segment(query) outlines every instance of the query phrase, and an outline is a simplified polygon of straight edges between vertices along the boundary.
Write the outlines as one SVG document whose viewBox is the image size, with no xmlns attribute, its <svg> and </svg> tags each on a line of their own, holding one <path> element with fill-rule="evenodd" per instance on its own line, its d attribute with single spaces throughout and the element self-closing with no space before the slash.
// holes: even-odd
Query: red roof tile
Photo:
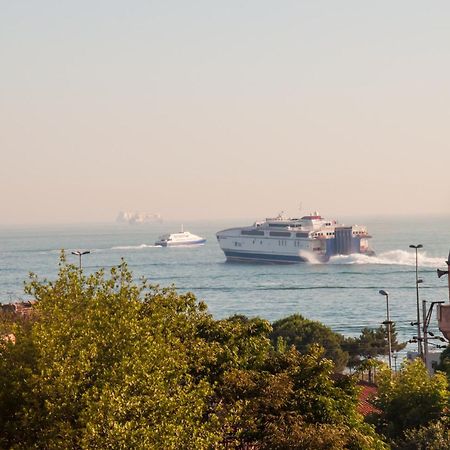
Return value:
<svg viewBox="0 0 450 450">
<path fill-rule="evenodd" d="M 362 388 L 359 395 L 357 411 L 364 416 L 371 414 L 379 414 L 382 412 L 373 405 L 371 401 L 377 394 L 378 390 L 376 385 L 361 380 L 357 383 Z"/>
</svg>

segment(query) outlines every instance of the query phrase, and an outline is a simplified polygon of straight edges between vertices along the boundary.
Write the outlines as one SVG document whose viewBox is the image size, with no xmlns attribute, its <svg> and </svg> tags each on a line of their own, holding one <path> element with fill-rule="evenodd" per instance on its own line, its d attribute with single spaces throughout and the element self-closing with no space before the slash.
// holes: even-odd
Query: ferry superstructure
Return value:
<svg viewBox="0 0 450 450">
<path fill-rule="evenodd" d="M 237 261 L 285 263 L 292 263 L 307 262 L 313 260 L 325 262 L 332 256 L 341 254 L 346 255 L 356 253 L 372 255 L 373 251 L 369 248 L 368 239 L 372 236 L 368 234 L 366 227 L 357 225 L 347 226 L 324 218 L 316 212 L 299 218 L 289 218 L 282 215 L 259 222 L 255 222 L 252 226 L 231 228 L 216 233 L 218 242 L 228 261 Z"/>
</svg>

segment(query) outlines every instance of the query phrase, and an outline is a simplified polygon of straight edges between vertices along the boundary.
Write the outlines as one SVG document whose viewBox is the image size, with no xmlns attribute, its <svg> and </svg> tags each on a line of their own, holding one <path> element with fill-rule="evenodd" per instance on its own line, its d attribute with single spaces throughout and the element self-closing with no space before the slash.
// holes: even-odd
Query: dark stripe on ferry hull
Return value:
<svg viewBox="0 0 450 450">
<path fill-rule="evenodd" d="M 307 259 L 300 256 L 294 255 L 278 255 L 274 254 L 252 253 L 224 250 L 225 255 L 228 261 L 233 262 L 252 262 L 275 263 L 284 263 L 288 264 L 297 263 L 308 262 Z"/>
</svg>

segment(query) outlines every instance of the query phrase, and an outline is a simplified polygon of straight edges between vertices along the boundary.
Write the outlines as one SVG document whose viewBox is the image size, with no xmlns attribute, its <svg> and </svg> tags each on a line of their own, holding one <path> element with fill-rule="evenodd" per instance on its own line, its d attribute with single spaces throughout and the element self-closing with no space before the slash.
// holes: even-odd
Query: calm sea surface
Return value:
<svg viewBox="0 0 450 450">
<path fill-rule="evenodd" d="M 408 244 L 422 243 L 424 247 L 419 256 L 419 275 L 424 281 L 420 289 L 421 298 L 430 301 L 448 300 L 447 278 L 438 279 L 436 273 L 438 267 L 444 268 L 450 247 L 450 217 L 410 218 L 375 218 L 339 219 L 348 224 L 357 222 L 367 225 L 373 238 L 371 243 L 378 256 L 372 258 L 356 255 L 334 258 L 327 264 L 272 265 L 227 263 L 216 241 L 215 232 L 231 226 L 249 225 L 253 220 L 226 222 L 202 222 L 184 223 L 184 229 L 207 238 L 207 243 L 201 247 L 171 248 L 154 247 L 153 243 L 160 234 L 179 231 L 180 223 L 157 223 L 135 226 L 112 224 L 35 227 L 0 227 L 0 302 L 6 303 L 26 298 L 23 292 L 23 284 L 31 270 L 43 278 L 53 279 L 57 273 L 60 248 L 69 251 L 68 259 L 78 265 L 78 258 L 69 254 L 73 249 L 89 249 L 92 253 L 83 257 L 83 268 L 89 272 L 119 264 L 123 256 L 137 277 L 144 276 L 153 282 L 165 286 L 174 284 L 180 292 L 191 291 L 207 303 L 210 311 L 218 319 L 237 313 L 262 317 L 272 321 L 294 313 L 299 313 L 310 319 L 317 320 L 346 335 L 358 335 L 363 327 L 378 327 L 385 318 L 385 298 L 378 294 L 379 289 L 388 290 L 392 320 L 396 322 L 400 338 L 407 341 L 416 333 L 410 323 L 416 316 L 415 275 L 415 257 Z M 432 324 L 436 328 L 436 319 L 433 313 Z"/>
</svg>

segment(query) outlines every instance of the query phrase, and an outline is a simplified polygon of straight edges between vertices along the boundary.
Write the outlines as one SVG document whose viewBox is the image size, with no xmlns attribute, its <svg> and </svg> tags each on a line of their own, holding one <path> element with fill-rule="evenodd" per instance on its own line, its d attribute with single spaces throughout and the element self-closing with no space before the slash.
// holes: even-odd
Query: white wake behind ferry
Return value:
<svg viewBox="0 0 450 450">
<path fill-rule="evenodd" d="M 291 218 L 285 217 L 281 214 L 274 218 L 268 218 L 264 221 L 256 222 L 251 226 L 232 228 L 220 231 L 216 234 L 218 242 L 228 261 L 249 261 L 283 263 L 290 263 L 305 262 L 313 260 L 324 262 L 334 255 L 346 255 L 356 253 L 371 255 L 375 253 L 369 248 L 368 239 L 372 236 L 368 234 L 366 227 L 357 225 L 347 226 L 338 223 L 334 220 L 325 219 L 316 212 L 299 218 Z"/>
</svg>

